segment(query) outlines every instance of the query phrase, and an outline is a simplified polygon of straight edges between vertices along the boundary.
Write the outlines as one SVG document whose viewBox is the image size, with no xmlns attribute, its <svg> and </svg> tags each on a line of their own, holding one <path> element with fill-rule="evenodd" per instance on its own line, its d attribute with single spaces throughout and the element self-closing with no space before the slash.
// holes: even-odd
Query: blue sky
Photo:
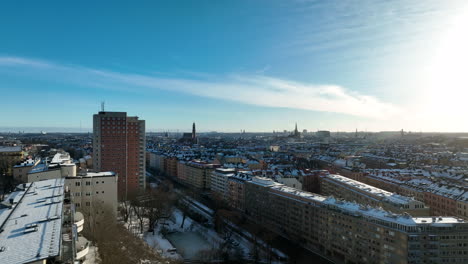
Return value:
<svg viewBox="0 0 468 264">
<path fill-rule="evenodd" d="M 198 1 L 79 1 L 73 3 L 61 1 L 14 1 L 0 3 L 0 127 L 4 129 L 20 127 L 35 127 L 80 128 L 91 128 L 93 115 L 103 99 L 108 111 L 125 111 L 146 120 L 149 131 L 174 130 L 189 130 L 194 120 L 201 131 L 266 131 L 292 129 L 296 121 L 300 129 L 312 130 L 323 129 L 346 131 L 361 130 L 468 131 L 468 122 L 461 122 L 468 112 L 463 108 L 468 91 L 466 69 L 468 58 L 467 51 L 468 5 L 467 1 L 343 0 L 317 1 Z"/>
</svg>

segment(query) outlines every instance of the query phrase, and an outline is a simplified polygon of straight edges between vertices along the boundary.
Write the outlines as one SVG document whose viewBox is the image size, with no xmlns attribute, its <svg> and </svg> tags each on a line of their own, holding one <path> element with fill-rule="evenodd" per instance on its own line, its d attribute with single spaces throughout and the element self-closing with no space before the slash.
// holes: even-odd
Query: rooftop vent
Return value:
<svg viewBox="0 0 468 264">
<path fill-rule="evenodd" d="M 38 225 L 34 223 L 35 224 L 29 224 L 25 226 L 25 228 L 24 233 L 29 233 L 36 232 L 38 229 Z"/>
</svg>

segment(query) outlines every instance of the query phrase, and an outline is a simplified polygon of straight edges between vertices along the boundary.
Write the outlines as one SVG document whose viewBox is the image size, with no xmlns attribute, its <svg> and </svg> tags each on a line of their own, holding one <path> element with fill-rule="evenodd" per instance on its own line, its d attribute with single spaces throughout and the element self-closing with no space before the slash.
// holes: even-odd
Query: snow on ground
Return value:
<svg viewBox="0 0 468 264">
<path fill-rule="evenodd" d="M 159 230 L 155 230 L 154 236 L 152 232 L 148 232 L 144 235 L 144 239 L 148 245 L 157 250 L 157 252 L 161 254 L 165 257 L 175 259 L 182 259 L 182 256 L 175 252 L 168 252 L 169 249 L 173 249 L 174 247 L 167 239 L 163 238 L 161 234 L 159 234 Z"/>
<path fill-rule="evenodd" d="M 94 264 L 99 263 L 100 260 L 98 252 L 98 248 L 95 246 L 94 245 L 90 245 L 89 247 L 89 251 L 87 255 L 86 256 L 86 260 L 82 263 L 85 264 Z"/>
<path fill-rule="evenodd" d="M 211 250 L 212 248 L 210 245 L 200 233 L 196 232 L 178 232 L 174 233 L 171 233 L 166 236 L 177 248 L 177 252 L 183 255 L 185 259 L 197 259 L 200 257 L 199 253 L 203 251 Z"/>
<path fill-rule="evenodd" d="M 143 239 L 150 246 L 165 257 L 176 259 L 187 259 L 195 257 L 199 251 L 208 249 L 219 248 L 221 244 L 225 242 L 224 240 L 214 229 L 205 227 L 186 216 L 183 228 L 181 226 L 183 218 L 183 214 L 179 209 L 174 209 L 172 216 L 168 219 L 161 220 L 155 229 L 154 236 L 152 232 L 145 232 L 141 234 L 138 220 L 133 214 L 125 225 L 133 234 Z M 251 234 L 229 221 L 226 221 L 235 232 L 231 235 L 232 246 L 241 250 L 242 254 L 245 258 L 250 258 L 250 252 L 253 247 L 253 243 L 246 238 L 252 238 Z M 164 238 L 160 232 L 162 227 L 166 227 L 168 231 L 168 239 Z M 272 251 L 278 256 L 287 258 L 285 254 L 278 250 L 273 248 Z M 201 213 L 200 207 L 201 203 L 197 202 L 197 205 L 191 205 Z M 148 230 L 148 222 L 146 218 L 144 226 L 144 230 Z M 259 244 L 266 248 L 266 243 L 258 239 Z M 169 252 L 167 250 L 177 248 L 177 252 Z M 258 249 L 262 252 L 262 256 L 267 254 L 262 249 Z"/>
</svg>

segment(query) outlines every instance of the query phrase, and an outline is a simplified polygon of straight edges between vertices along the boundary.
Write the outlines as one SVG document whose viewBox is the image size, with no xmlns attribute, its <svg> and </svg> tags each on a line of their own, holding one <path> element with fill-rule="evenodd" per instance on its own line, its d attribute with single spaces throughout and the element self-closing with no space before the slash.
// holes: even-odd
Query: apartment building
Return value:
<svg viewBox="0 0 468 264">
<path fill-rule="evenodd" d="M 424 192 L 424 199 L 431 208 L 431 214 L 434 215 L 450 216 L 454 216 L 458 215 L 457 204 L 457 199 L 466 192 L 465 190 L 457 187 L 450 187 L 445 185 L 433 184 L 426 187 L 426 190 Z"/>
<path fill-rule="evenodd" d="M 27 159 L 27 160 L 21 162 L 13 167 L 13 177 L 16 183 L 24 183 L 28 182 L 28 174 L 31 170 L 40 160 Z"/>
<path fill-rule="evenodd" d="M 164 157 L 162 154 L 155 152 L 148 152 L 149 154 L 149 167 L 160 171 L 164 171 Z"/>
<path fill-rule="evenodd" d="M 224 200 L 228 199 L 227 198 L 228 192 L 228 179 L 233 176 L 235 175 L 235 169 L 233 168 L 216 168 L 211 174 L 210 188 L 212 193 L 216 196 Z"/>
<path fill-rule="evenodd" d="M 0 263 L 5 264 L 19 264 L 28 263 L 35 264 L 58 263 L 71 264 L 84 262 L 89 251 L 89 241 L 79 233 L 83 230 L 84 220 L 82 215 L 75 212 L 70 193 L 64 186 L 64 178 L 20 184 L 15 191 L 9 195 L 7 199 L 0 204 Z"/>
<path fill-rule="evenodd" d="M 468 222 L 454 217 L 412 217 L 408 214 L 395 214 L 384 210 L 306 192 L 285 186 L 266 178 L 254 177 L 251 182 L 246 182 L 245 213 L 253 221 L 268 228 L 275 233 L 288 239 L 307 249 L 331 259 L 337 263 L 468 263 L 468 258 Z"/>
<path fill-rule="evenodd" d="M 105 209 L 109 209 L 117 215 L 118 198 L 117 192 L 118 188 L 118 177 L 116 173 L 112 172 L 100 172 L 98 173 L 88 172 L 86 173 L 80 174 L 74 177 L 65 177 L 65 184 L 70 191 L 76 210 L 84 214 L 88 217 L 102 213 Z"/>
<path fill-rule="evenodd" d="M 340 175 L 331 174 L 321 177 L 321 194 L 328 196 L 332 195 L 339 198 L 349 201 L 354 201 L 358 203 L 375 207 L 381 207 L 386 210 L 396 213 L 408 213 L 413 216 L 429 216 L 430 211 L 428 207 L 422 202 L 410 197 L 400 195 L 383 190 L 360 182 Z"/>
<path fill-rule="evenodd" d="M 468 220 L 468 192 L 466 192 L 458 198 L 457 203 L 457 216 L 461 217 Z"/>
<path fill-rule="evenodd" d="M 49 158 L 45 158 L 39 162 L 36 162 L 32 169 L 28 173 L 27 182 L 35 182 L 50 179 L 57 179 L 67 177 L 71 177 L 76 176 L 77 170 L 76 164 L 73 161 L 68 153 L 64 152 L 60 152 L 55 154 L 53 158 L 49 162 Z"/>
<path fill-rule="evenodd" d="M 246 182 L 251 180 L 251 176 L 252 175 L 240 172 L 232 176 L 227 178 L 227 198 L 229 206 L 234 209 L 241 211 L 245 211 L 245 189 L 246 191 L 245 184 Z"/>
<path fill-rule="evenodd" d="M 400 173 L 397 169 L 396 171 L 384 170 L 371 170 L 369 175 L 365 175 L 365 182 L 370 185 L 392 192 L 405 195 L 406 194 L 411 196 L 427 205 L 430 209 L 430 215 L 441 216 L 454 216 L 464 218 L 466 218 L 463 209 L 464 197 L 467 192 L 466 188 L 461 187 L 457 185 L 439 182 L 433 182 L 416 175 L 407 175 Z"/>
<path fill-rule="evenodd" d="M 177 164 L 177 180 L 181 182 L 185 182 L 187 181 L 186 174 L 187 176 L 186 169 L 186 162 L 182 161 L 179 161 Z"/>
<path fill-rule="evenodd" d="M 17 163 L 21 162 L 22 161 L 24 157 L 24 153 L 21 146 L 0 146 L 0 176 L 4 174 L 11 176 L 13 172 L 12 171 L 13 166 Z"/>
<path fill-rule="evenodd" d="M 299 179 L 299 180 L 302 184 L 302 189 L 305 191 L 316 193 L 320 193 L 320 177 L 323 176 L 327 175 L 330 173 L 326 170 L 304 170 L 304 172 L 300 174 Z"/>
<path fill-rule="evenodd" d="M 203 161 L 197 160 L 193 160 L 185 163 L 185 176 L 186 180 L 185 183 L 194 188 L 202 190 L 206 190 L 210 188 L 211 184 L 211 172 L 218 166 Z"/>
<path fill-rule="evenodd" d="M 109 208 L 116 213 L 118 204 L 118 175 L 114 172 L 81 172 L 77 174 L 75 164 L 71 162 L 70 156 L 65 152 L 55 154 L 50 163 L 39 163 L 35 165 L 28 175 L 29 182 L 37 182 L 52 179 L 65 179 L 65 185 L 71 192 L 77 211 L 84 213 L 88 216 L 91 216 L 102 211 L 103 207 Z"/>
<path fill-rule="evenodd" d="M 178 159 L 175 157 L 168 157 L 164 159 L 164 170 L 168 176 L 173 177 L 175 177 L 174 178 L 178 176 L 177 170 L 178 166 Z"/>
<path fill-rule="evenodd" d="M 102 111 L 93 116 L 93 164 L 95 172 L 108 171 L 114 171 L 119 175 L 118 192 L 120 198 L 126 198 L 128 194 L 145 188 L 146 181 L 145 180 L 146 171 L 145 154 L 146 141 L 145 128 L 145 121 L 134 117 L 127 116 L 127 112 L 106 112 Z"/>
</svg>

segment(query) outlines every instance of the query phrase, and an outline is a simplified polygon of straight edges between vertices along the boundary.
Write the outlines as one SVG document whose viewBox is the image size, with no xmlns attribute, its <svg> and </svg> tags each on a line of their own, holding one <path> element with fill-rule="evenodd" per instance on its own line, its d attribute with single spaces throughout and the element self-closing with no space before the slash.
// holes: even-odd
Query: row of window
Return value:
<svg viewBox="0 0 468 264">
<path fill-rule="evenodd" d="M 74 196 L 78 197 L 81 196 L 82 193 L 80 192 L 76 192 L 75 191 Z M 85 196 L 90 196 L 93 194 L 90 192 L 85 192 Z M 99 191 L 96 191 L 96 194 L 99 194 Z M 100 192 L 103 193 L 104 193 L 104 191 Z"/>
<path fill-rule="evenodd" d="M 91 181 L 86 181 L 85 184 L 85 186 L 90 186 L 91 185 Z M 81 186 L 81 182 L 75 182 L 75 186 Z M 99 181 L 96 181 L 96 184 L 99 184 Z M 104 183 L 104 181 L 101 182 Z"/>
</svg>

